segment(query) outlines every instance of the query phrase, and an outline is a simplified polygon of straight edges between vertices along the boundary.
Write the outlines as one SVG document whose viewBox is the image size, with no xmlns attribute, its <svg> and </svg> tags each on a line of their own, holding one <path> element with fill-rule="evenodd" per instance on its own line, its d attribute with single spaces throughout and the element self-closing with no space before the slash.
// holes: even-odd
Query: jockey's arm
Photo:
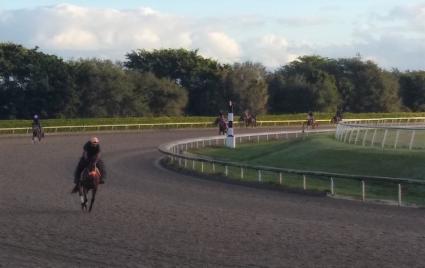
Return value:
<svg viewBox="0 0 425 268">
<path fill-rule="evenodd" d="M 106 169 L 104 163 L 102 159 L 98 159 L 97 164 L 97 166 L 100 172 L 102 180 L 104 180 L 105 179 L 107 174 Z"/>
</svg>

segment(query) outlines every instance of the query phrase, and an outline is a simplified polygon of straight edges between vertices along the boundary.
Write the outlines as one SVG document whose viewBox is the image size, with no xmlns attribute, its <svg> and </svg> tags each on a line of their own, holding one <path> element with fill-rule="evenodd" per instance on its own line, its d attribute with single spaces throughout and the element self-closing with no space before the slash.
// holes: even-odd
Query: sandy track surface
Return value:
<svg viewBox="0 0 425 268">
<path fill-rule="evenodd" d="M 189 137 L 216 135 L 214 130 L 164 130 L 122 134 L 104 133 L 99 134 L 102 143 L 103 155 L 109 174 L 106 184 L 101 186 L 92 214 L 81 213 L 78 197 L 69 193 L 72 187 L 72 173 L 88 135 L 50 136 L 41 144 L 31 144 L 29 137 L 9 137 L 0 139 L 0 267 L 425 267 L 425 210 L 372 204 L 264 190 L 199 179 L 174 173 L 159 167 L 157 163 L 161 156 L 157 149 L 158 144 Z"/>
</svg>

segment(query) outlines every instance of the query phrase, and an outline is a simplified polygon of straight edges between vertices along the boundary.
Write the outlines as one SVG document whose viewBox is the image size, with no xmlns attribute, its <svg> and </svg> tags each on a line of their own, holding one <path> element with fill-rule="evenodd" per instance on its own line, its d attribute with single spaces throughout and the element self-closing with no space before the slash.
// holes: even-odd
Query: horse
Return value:
<svg viewBox="0 0 425 268">
<path fill-rule="evenodd" d="M 337 113 L 332 117 L 331 122 L 331 123 L 335 124 L 339 123 L 342 119 L 342 114 L 338 113 Z"/>
<path fill-rule="evenodd" d="M 39 143 L 40 141 L 41 143 L 41 140 L 44 136 L 44 132 L 40 126 L 33 126 L 33 130 L 32 133 L 33 133 L 32 137 L 32 141 L 33 143 L 35 142 L 35 138 L 37 138 Z"/>
<path fill-rule="evenodd" d="M 96 165 L 97 160 L 91 160 L 88 166 L 84 169 L 82 173 L 81 178 L 79 185 L 79 195 L 81 203 L 81 209 L 85 212 L 91 212 L 94 202 L 100 180 L 101 175 L 99 170 Z M 87 203 L 88 199 L 87 196 L 89 191 L 91 191 L 91 198 L 89 208 L 87 208 Z"/>
<path fill-rule="evenodd" d="M 250 127 L 255 127 L 256 125 L 256 117 L 257 116 L 245 113 L 240 116 L 239 121 L 244 123 L 245 125 L 245 127 L 252 126 Z"/>
<path fill-rule="evenodd" d="M 218 125 L 219 129 L 219 135 L 225 135 L 227 133 L 227 129 L 228 129 L 227 125 L 224 119 L 225 118 L 219 117 L 215 120 L 214 124 L 217 125 Z"/>
<path fill-rule="evenodd" d="M 303 123 L 302 127 L 302 131 L 303 133 L 306 129 L 308 130 L 309 128 L 314 129 L 318 127 L 320 125 L 313 119 L 308 119 L 307 121 Z"/>
</svg>

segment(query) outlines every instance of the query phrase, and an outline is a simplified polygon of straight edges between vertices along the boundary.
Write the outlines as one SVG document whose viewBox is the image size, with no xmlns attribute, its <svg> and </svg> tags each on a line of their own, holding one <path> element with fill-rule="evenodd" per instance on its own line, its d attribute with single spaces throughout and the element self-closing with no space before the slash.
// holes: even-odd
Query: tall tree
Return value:
<svg viewBox="0 0 425 268">
<path fill-rule="evenodd" d="M 0 118 L 30 118 L 34 113 L 38 113 L 45 117 L 57 117 L 61 116 L 72 115 L 74 105 L 76 101 L 72 78 L 67 64 L 55 56 L 46 54 L 39 52 L 37 47 L 33 49 L 27 49 L 19 45 L 8 43 L 0 43 Z"/>
<path fill-rule="evenodd" d="M 142 50 L 134 51 L 128 54 L 125 64 L 127 68 L 144 72 L 150 72 L 160 78 L 167 78 L 176 82 L 188 91 L 188 104 L 186 110 L 188 114 L 204 115 L 215 114 L 219 108 L 225 101 L 225 95 L 222 82 L 223 75 L 223 71 L 226 67 L 213 60 L 204 58 L 198 54 L 198 50 L 172 49 L 161 49 L 152 51 Z"/>
<path fill-rule="evenodd" d="M 127 107 L 131 106 L 138 115 L 165 115 L 170 116 L 183 114 L 185 108 L 187 104 L 187 92 L 184 88 L 172 81 L 166 78 L 159 79 L 151 73 L 142 73 L 133 71 L 129 71 L 129 75 L 134 87 L 132 97 L 132 99 L 127 101 Z"/>
<path fill-rule="evenodd" d="M 230 99 L 232 99 L 236 104 L 237 110 L 234 112 L 242 112 L 245 110 L 249 110 L 253 115 L 262 114 L 267 112 L 268 91 L 267 74 L 265 67 L 258 63 L 245 62 L 241 64 L 235 63 L 227 74 L 226 79 L 226 91 Z"/>
<path fill-rule="evenodd" d="M 320 111 L 327 112 L 334 111 L 340 102 L 340 98 L 334 77 L 326 72 L 323 67 L 328 60 L 317 56 L 306 56 L 294 61 L 287 65 L 282 67 L 271 76 L 269 84 L 270 102 L 270 111 L 274 113 L 287 112 L 295 112 Z"/>
<path fill-rule="evenodd" d="M 337 86 L 342 97 L 344 110 L 351 112 L 385 112 L 396 111 L 400 109 L 400 100 L 398 94 L 398 87 L 397 78 L 390 73 L 385 71 L 380 68 L 372 61 L 363 62 L 359 56 L 354 58 L 329 61 L 325 69 L 336 78 Z"/>
<path fill-rule="evenodd" d="M 425 71 L 416 71 L 414 72 L 407 72 L 401 75 L 399 80 L 400 84 L 400 94 L 404 105 L 411 110 L 417 112 L 421 111 L 421 112 L 425 111 Z"/>
<path fill-rule="evenodd" d="M 80 102 L 78 109 L 78 115 L 82 117 L 95 117 L 118 116 L 123 115 L 122 111 L 126 104 L 124 101 L 130 98 L 132 91 L 132 85 L 125 72 L 121 67 L 108 60 L 89 59 L 76 61 L 71 63 L 73 67 L 76 86 Z"/>
</svg>

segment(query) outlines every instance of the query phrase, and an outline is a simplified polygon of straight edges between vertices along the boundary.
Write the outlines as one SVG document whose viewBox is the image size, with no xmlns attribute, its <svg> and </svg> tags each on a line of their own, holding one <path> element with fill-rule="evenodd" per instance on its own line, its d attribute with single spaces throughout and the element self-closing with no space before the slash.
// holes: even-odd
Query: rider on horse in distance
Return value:
<svg viewBox="0 0 425 268">
<path fill-rule="evenodd" d="M 313 113 L 310 111 L 309 111 L 307 115 L 307 125 L 309 126 L 313 126 L 313 125 L 315 121 Z"/>
<path fill-rule="evenodd" d="M 222 112 L 219 112 L 219 115 L 215 121 L 214 124 L 218 126 L 219 128 L 219 135 L 225 135 L 225 134 L 227 130 L 227 125 L 226 121 Z"/>
<path fill-rule="evenodd" d="M 74 176 L 74 183 L 75 185 L 72 191 L 72 193 L 78 192 L 81 174 L 84 170 L 87 167 L 94 161 L 96 165 L 100 172 L 100 184 L 103 184 L 106 177 L 106 172 L 105 168 L 104 163 L 100 158 L 100 147 L 99 140 L 97 137 L 93 137 L 87 142 L 86 142 L 83 148 L 83 154 L 80 159 L 75 171 Z"/>
<path fill-rule="evenodd" d="M 34 143 L 35 138 L 38 137 L 40 141 L 41 136 L 42 137 L 44 137 L 44 134 L 39 117 L 36 113 L 33 117 L 32 125 L 32 129 L 33 135 L 32 140 Z"/>
<path fill-rule="evenodd" d="M 33 129 L 38 128 L 42 129 L 41 128 L 41 125 L 39 117 L 36 113 L 33 117 L 32 127 Z"/>
</svg>

